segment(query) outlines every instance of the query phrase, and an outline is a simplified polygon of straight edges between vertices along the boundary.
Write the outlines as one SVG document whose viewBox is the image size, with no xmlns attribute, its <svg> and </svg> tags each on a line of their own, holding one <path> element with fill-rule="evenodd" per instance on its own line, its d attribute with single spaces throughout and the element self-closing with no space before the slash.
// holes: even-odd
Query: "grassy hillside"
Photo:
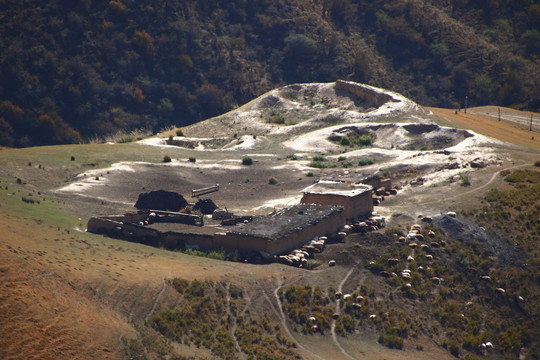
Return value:
<svg viewBox="0 0 540 360">
<path fill-rule="evenodd" d="M 10 146 L 68 143 L 139 129 L 150 132 L 172 125 L 182 126 L 222 113 L 279 85 L 297 82 L 328 82 L 340 78 L 363 82 L 395 90 L 424 105 L 454 108 L 463 106 L 465 95 L 472 106 L 495 104 L 538 109 L 540 37 L 538 30 L 540 7 L 537 1 L 496 1 L 382 0 L 266 1 L 192 1 L 140 2 L 115 0 L 107 2 L 90 0 L 71 2 L 58 0 L 45 2 L 3 0 L 0 23 L 0 144 Z"/>
</svg>

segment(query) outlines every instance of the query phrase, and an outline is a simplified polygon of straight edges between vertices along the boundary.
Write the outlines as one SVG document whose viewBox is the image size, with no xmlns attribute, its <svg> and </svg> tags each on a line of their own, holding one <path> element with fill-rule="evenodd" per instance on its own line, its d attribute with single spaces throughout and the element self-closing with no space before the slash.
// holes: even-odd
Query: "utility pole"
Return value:
<svg viewBox="0 0 540 360">
<path fill-rule="evenodd" d="M 468 96 L 466 94 L 465 99 L 465 106 L 464 113 L 467 113 L 468 100 Z"/>
<path fill-rule="evenodd" d="M 532 126 L 533 118 L 533 114 L 531 113 L 530 123 L 530 127 L 529 131 L 532 131 Z"/>
<path fill-rule="evenodd" d="M 500 106 L 498 109 L 498 117 L 499 123 L 501 121 L 501 117 Z"/>
</svg>

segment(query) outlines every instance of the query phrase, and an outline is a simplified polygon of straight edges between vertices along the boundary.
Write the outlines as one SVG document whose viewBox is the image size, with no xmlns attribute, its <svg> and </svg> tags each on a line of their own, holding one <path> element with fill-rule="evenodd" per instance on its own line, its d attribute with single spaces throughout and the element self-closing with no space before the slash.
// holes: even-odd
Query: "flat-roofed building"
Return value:
<svg viewBox="0 0 540 360">
<path fill-rule="evenodd" d="M 322 180 L 302 190 L 303 196 L 300 202 L 303 204 L 312 204 L 336 206 L 343 206 L 345 216 L 348 222 L 355 217 L 365 217 L 370 215 L 373 211 L 372 186 L 363 184 L 357 184 L 350 182 L 330 181 Z"/>
<path fill-rule="evenodd" d="M 262 254 L 277 255 L 292 249 L 300 247 L 316 236 L 335 234 L 345 223 L 343 208 L 339 206 L 323 206 L 311 204 L 299 204 L 279 211 L 270 215 L 254 217 L 253 221 L 233 227 L 225 233 L 216 233 L 214 237 L 214 247 L 226 249 L 250 249 L 258 251 Z"/>
</svg>

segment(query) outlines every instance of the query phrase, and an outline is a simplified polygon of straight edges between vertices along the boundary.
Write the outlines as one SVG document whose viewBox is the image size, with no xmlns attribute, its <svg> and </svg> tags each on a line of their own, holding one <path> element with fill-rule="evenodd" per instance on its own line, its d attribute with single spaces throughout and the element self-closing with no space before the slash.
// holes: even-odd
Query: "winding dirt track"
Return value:
<svg viewBox="0 0 540 360">
<path fill-rule="evenodd" d="M 351 359 L 355 359 L 354 357 L 347 353 L 347 351 L 342 347 L 337 338 L 337 336 L 335 330 L 335 325 L 336 321 L 337 320 L 333 319 L 331 325 L 331 335 L 333 340 L 335 344 L 346 357 Z M 337 290 L 338 292 L 342 292 L 342 288 L 344 284 L 353 272 L 357 266 L 353 266 L 347 273 L 342 280 L 339 285 Z M 341 299 L 336 301 L 336 305 L 335 312 L 338 313 L 340 312 L 340 307 Z"/>
</svg>

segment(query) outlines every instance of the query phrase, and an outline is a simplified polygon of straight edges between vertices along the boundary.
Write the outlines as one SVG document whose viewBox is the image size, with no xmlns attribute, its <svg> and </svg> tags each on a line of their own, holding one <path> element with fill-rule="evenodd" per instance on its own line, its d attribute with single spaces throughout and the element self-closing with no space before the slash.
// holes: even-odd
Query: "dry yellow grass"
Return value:
<svg viewBox="0 0 540 360">
<path fill-rule="evenodd" d="M 536 132 L 532 132 L 517 125 L 504 121 L 498 121 L 498 119 L 493 117 L 471 113 L 457 112 L 453 109 L 431 108 L 431 107 L 426 108 L 435 114 L 450 120 L 451 124 L 457 127 L 474 131 L 480 134 L 488 136 L 503 141 L 536 149 L 540 149 L 540 135 Z"/>
</svg>

